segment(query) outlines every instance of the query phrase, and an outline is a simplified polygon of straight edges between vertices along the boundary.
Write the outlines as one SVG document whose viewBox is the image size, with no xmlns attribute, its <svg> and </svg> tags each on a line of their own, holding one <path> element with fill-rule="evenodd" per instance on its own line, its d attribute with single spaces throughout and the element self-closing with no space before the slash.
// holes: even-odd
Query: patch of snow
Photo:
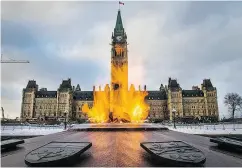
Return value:
<svg viewBox="0 0 242 168">
<path fill-rule="evenodd" d="M 64 131 L 64 128 L 62 127 L 54 127 L 46 126 L 42 127 L 36 126 L 1 126 L 1 136 L 35 136 L 46 135 L 55 133 Z"/>
<path fill-rule="evenodd" d="M 167 126 L 166 127 L 170 130 L 186 133 L 191 134 L 209 135 L 214 135 L 231 134 L 242 134 L 242 124 L 221 124 L 217 125 L 180 125 L 176 126 L 176 130 L 173 125 Z"/>
</svg>

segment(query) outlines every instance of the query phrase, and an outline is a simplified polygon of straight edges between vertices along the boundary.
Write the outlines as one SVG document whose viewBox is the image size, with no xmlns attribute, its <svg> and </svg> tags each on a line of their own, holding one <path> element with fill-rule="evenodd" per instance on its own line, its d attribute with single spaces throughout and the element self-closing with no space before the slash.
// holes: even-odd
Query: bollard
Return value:
<svg viewBox="0 0 242 168">
<path fill-rule="evenodd" d="M 235 124 L 233 124 L 233 129 L 235 132 Z"/>
<path fill-rule="evenodd" d="M 225 130 L 224 123 L 223 125 L 223 130 Z"/>
<path fill-rule="evenodd" d="M 214 123 L 214 130 L 216 130 L 215 125 Z"/>
</svg>

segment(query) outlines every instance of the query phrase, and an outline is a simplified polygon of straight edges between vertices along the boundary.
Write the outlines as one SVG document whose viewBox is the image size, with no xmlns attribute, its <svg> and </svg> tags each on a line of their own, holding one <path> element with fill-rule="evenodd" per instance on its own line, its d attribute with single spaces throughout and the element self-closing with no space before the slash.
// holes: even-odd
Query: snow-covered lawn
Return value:
<svg viewBox="0 0 242 168">
<path fill-rule="evenodd" d="M 33 136 L 46 135 L 55 133 L 64 131 L 63 125 L 62 127 L 57 126 L 59 127 L 45 126 L 46 127 L 31 126 L 1 126 L 1 136 Z"/>
<path fill-rule="evenodd" d="M 231 134 L 242 134 L 242 124 L 221 124 L 217 125 L 181 125 L 176 126 L 176 130 L 173 125 L 166 126 L 169 130 L 173 130 L 176 131 L 190 134 L 211 135 Z"/>
<path fill-rule="evenodd" d="M 242 134 L 242 124 L 229 124 L 207 125 L 176 125 L 176 129 L 174 129 L 173 124 L 167 125 L 158 124 L 144 123 L 145 124 L 140 124 L 146 127 L 157 127 L 164 126 L 171 130 L 191 134 L 201 134 L 201 135 L 205 134 L 209 135 L 230 134 Z M 46 135 L 64 131 L 64 126 L 36 126 L 30 125 L 32 126 L 1 126 L 1 136 L 33 136 Z M 77 124 L 73 125 L 71 129 L 81 128 L 100 127 L 127 127 L 132 126 L 134 128 L 135 124 L 129 124 L 125 123 L 127 124 Z"/>
</svg>

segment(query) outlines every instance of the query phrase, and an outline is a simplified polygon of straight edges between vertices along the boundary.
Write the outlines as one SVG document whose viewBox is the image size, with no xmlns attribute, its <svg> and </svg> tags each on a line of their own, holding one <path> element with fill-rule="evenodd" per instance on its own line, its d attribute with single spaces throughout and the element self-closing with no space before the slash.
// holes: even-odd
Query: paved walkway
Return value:
<svg viewBox="0 0 242 168">
<path fill-rule="evenodd" d="M 116 167 L 114 166 L 123 167 L 143 167 L 166 166 L 164 165 L 158 165 L 153 161 L 151 159 L 150 155 L 140 147 L 140 142 L 149 141 L 183 140 L 203 151 L 206 155 L 207 159 L 205 166 L 212 167 L 214 166 L 219 167 L 242 167 L 242 159 L 236 156 L 237 155 L 232 156 L 227 154 L 222 153 L 214 149 L 215 144 L 210 142 L 209 138 L 195 135 L 191 135 L 172 131 L 162 131 L 146 131 L 134 132 L 128 131 L 106 132 L 84 132 L 66 131 L 54 134 L 33 138 L 24 140 L 27 142 L 24 144 L 19 146 L 18 150 L 6 153 L 2 153 L 1 164 L 4 167 L 10 166 L 15 167 L 21 167 L 26 166 L 24 162 L 24 156 L 30 151 L 51 141 L 79 141 L 81 142 L 88 141 L 92 142 L 93 146 L 80 157 L 80 161 L 73 166 L 82 167 Z"/>
</svg>

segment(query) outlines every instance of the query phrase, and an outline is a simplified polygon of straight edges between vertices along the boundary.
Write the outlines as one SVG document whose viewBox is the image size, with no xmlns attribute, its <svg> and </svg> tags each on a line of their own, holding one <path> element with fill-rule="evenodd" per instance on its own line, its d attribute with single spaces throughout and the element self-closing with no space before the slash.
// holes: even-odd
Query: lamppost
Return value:
<svg viewBox="0 0 242 168">
<path fill-rule="evenodd" d="M 64 118 L 65 116 L 64 123 L 64 127 L 65 125 L 64 129 L 66 130 L 67 123 L 66 118 L 67 112 L 64 112 Z"/>
<path fill-rule="evenodd" d="M 175 116 L 176 110 L 173 108 L 172 112 L 173 116 L 174 128 L 175 129 L 176 129 L 175 120 Z"/>
</svg>

